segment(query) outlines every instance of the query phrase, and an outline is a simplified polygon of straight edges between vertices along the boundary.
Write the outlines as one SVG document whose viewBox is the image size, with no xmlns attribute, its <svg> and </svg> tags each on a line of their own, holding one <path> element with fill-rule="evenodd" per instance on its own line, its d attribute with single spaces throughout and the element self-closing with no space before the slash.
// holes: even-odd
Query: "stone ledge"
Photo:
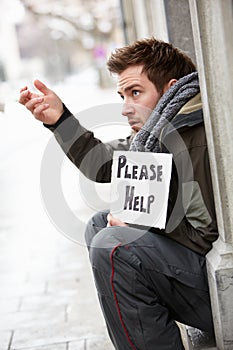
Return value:
<svg viewBox="0 0 233 350">
<path fill-rule="evenodd" d="M 178 324 L 180 329 L 183 342 L 185 349 L 186 350 L 217 350 L 215 339 L 214 339 L 207 333 L 195 328 L 186 326 L 182 324 Z"/>
</svg>

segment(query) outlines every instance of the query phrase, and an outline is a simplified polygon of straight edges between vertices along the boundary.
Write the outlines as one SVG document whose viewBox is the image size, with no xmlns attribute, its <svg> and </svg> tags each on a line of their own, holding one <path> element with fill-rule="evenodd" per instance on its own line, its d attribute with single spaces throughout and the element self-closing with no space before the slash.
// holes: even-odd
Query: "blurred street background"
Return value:
<svg viewBox="0 0 233 350">
<path fill-rule="evenodd" d="M 29 112 L 17 102 L 20 88 L 26 85 L 33 89 L 33 80 L 37 78 L 42 80 L 60 96 L 73 113 L 82 112 L 95 106 L 120 102 L 115 91 L 114 81 L 109 75 L 105 67 L 106 57 L 112 49 L 124 43 L 119 0 L 104 1 L 54 0 L 10 0 L 0 0 L 1 19 L 0 24 L 0 194 L 1 201 L 0 212 L 0 350 L 26 349 L 43 350 L 69 350 L 112 349 L 97 299 L 86 248 L 83 242 L 75 242 L 57 227 L 50 217 L 42 200 L 40 181 L 41 161 L 52 134 L 33 118 Z M 85 199 L 85 191 L 79 189 L 79 171 L 65 158 L 62 170 L 62 187 L 67 203 L 83 223 L 96 211 Z M 116 129 L 113 135 L 102 128 L 96 133 L 105 140 L 116 136 Z M 103 185 L 98 191 L 104 196 L 108 196 L 108 186 Z M 79 237 L 83 236 L 83 232 L 79 232 Z"/>
</svg>

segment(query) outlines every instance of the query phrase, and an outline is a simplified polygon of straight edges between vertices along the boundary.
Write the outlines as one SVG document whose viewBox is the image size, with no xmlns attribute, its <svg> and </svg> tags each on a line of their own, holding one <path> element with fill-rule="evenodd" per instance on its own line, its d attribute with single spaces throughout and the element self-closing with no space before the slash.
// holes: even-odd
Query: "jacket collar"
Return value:
<svg viewBox="0 0 233 350">
<path fill-rule="evenodd" d="M 181 109 L 178 114 L 188 114 L 196 111 L 197 110 L 201 109 L 202 107 L 201 94 L 199 93 L 195 96 L 184 105 Z"/>
<path fill-rule="evenodd" d="M 172 126 L 178 129 L 188 126 L 187 127 L 196 125 L 202 123 L 203 121 L 202 105 L 201 96 L 199 92 L 198 94 L 185 104 L 171 122 Z"/>
<path fill-rule="evenodd" d="M 162 131 L 159 138 L 161 143 L 162 139 L 166 137 L 170 134 L 177 130 L 181 131 L 181 129 L 185 129 L 199 124 L 203 123 L 203 119 L 202 106 L 200 93 L 197 94 L 197 95 L 193 97 L 190 101 L 183 106 L 179 112 L 172 120 Z"/>
</svg>

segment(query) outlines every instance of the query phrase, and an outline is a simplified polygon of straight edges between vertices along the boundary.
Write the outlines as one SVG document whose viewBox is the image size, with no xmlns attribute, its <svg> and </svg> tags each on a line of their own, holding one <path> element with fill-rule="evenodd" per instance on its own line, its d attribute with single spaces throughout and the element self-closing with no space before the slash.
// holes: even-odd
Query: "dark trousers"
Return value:
<svg viewBox="0 0 233 350">
<path fill-rule="evenodd" d="M 99 212 L 88 223 L 86 231 L 86 240 L 89 251 L 94 277 L 99 299 L 111 340 L 117 350 L 179 350 L 184 349 L 176 321 L 208 332 L 213 333 L 213 325 L 205 263 L 205 258 L 174 241 L 156 233 L 128 227 L 106 227 L 107 222 L 106 217 L 108 212 Z"/>
</svg>

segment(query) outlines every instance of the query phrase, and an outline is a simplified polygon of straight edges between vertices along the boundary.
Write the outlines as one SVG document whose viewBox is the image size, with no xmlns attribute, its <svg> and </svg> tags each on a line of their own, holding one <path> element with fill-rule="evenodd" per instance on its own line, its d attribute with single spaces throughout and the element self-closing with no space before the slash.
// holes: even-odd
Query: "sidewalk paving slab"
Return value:
<svg viewBox="0 0 233 350">
<path fill-rule="evenodd" d="M 114 350 L 114 348 L 112 344 L 110 344 L 109 340 L 105 338 L 100 339 L 102 338 L 93 339 L 89 338 L 88 340 L 87 338 L 86 350 L 103 350 L 107 349 L 110 350 Z M 73 350 L 75 350 L 74 348 Z"/>
<path fill-rule="evenodd" d="M 83 326 L 77 323 L 79 322 L 75 322 L 73 323 L 64 323 L 55 325 L 45 328 L 39 328 L 21 329 L 15 331 L 12 343 L 12 349 L 16 350 L 20 350 L 24 348 L 42 347 L 43 346 L 75 341 L 77 341 L 84 338 L 88 339 L 94 336 L 96 337 L 100 334 L 105 334 L 105 328 L 98 326 L 97 330 L 92 329 L 88 329 L 87 325 Z"/>
<path fill-rule="evenodd" d="M 4 332 L 0 331 L 0 349 L 3 350 L 8 350 L 11 342 L 12 336 L 12 331 L 8 331 Z"/>
<path fill-rule="evenodd" d="M 61 343 L 59 344 L 55 344 L 47 346 L 48 345 L 43 346 L 26 348 L 22 348 L 21 350 L 67 350 L 68 346 L 68 343 Z M 12 350 L 17 350 L 13 348 L 12 348 Z"/>
</svg>

